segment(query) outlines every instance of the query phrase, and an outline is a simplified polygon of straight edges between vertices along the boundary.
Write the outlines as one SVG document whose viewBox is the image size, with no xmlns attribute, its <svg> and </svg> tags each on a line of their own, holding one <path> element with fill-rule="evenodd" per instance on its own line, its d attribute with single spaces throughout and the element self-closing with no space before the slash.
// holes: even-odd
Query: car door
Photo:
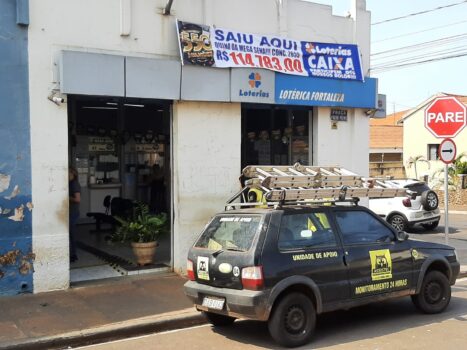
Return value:
<svg viewBox="0 0 467 350">
<path fill-rule="evenodd" d="M 317 208 L 298 211 L 296 210 L 285 212 L 282 216 L 278 239 L 279 258 L 281 262 L 279 279 L 295 275 L 303 275 L 308 277 L 316 283 L 320 291 L 323 304 L 349 299 L 350 295 L 347 267 L 344 263 L 343 248 L 334 227 L 327 208 Z"/>
<path fill-rule="evenodd" d="M 357 298 L 409 289 L 411 288 L 414 281 L 412 276 L 413 262 L 409 241 L 397 241 L 394 231 L 384 222 L 373 213 L 361 207 L 355 208 L 335 208 L 335 217 L 339 232 L 341 234 L 344 246 L 345 261 L 349 269 L 350 291 L 352 297 Z"/>
</svg>

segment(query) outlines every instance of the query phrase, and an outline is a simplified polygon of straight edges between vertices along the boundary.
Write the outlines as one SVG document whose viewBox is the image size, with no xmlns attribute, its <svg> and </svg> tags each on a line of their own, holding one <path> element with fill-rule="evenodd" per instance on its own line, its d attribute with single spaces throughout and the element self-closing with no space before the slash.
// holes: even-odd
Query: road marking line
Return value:
<svg viewBox="0 0 467 350">
<path fill-rule="evenodd" d="M 201 325 L 185 328 L 172 330 L 156 333 L 154 333 L 154 335 L 158 335 L 174 333 L 181 331 L 194 329 L 206 327 L 210 327 L 213 325 L 209 324 L 203 324 L 205 325 Z"/>
<path fill-rule="evenodd" d="M 160 332 L 155 332 L 150 334 L 122 339 L 95 344 L 88 345 L 83 347 L 78 347 L 74 349 L 87 349 L 105 345 L 108 344 L 122 343 L 125 342 L 130 341 L 147 338 L 148 337 L 155 336 L 163 334 L 175 333 L 181 331 L 194 329 L 198 328 L 211 326 L 211 324 L 207 324 L 203 325 L 200 325 L 191 327 L 172 330 L 168 331 Z"/>
<path fill-rule="evenodd" d="M 467 281 L 467 277 L 465 278 L 458 279 L 457 278 L 456 283 L 458 282 L 462 282 Z"/>
</svg>

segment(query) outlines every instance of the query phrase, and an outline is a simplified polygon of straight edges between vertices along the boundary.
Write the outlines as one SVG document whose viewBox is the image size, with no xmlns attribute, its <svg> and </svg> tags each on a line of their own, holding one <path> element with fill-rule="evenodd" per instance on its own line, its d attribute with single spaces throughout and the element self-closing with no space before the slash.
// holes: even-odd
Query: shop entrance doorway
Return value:
<svg viewBox="0 0 467 350">
<path fill-rule="evenodd" d="M 170 224 L 171 202 L 171 170 L 170 147 L 171 121 L 171 103 L 167 101 L 79 96 L 68 96 L 69 146 L 69 165 L 76 170 L 79 184 L 81 188 L 80 215 L 70 240 L 70 246 L 76 250 L 76 259 L 72 259 L 70 266 L 70 276 L 71 282 L 169 270 L 171 266 L 172 237 Z M 160 215 L 164 212 L 167 217 L 166 232 L 159 239 L 154 262 L 143 266 L 138 264 L 129 242 L 124 243 L 117 240 L 114 234 L 117 228 L 122 225 L 121 220 L 131 221 L 136 211 L 142 208 L 148 211 L 150 215 Z"/>
<path fill-rule="evenodd" d="M 310 150 L 312 130 L 312 111 L 311 109 L 276 106 L 243 104 L 242 107 L 242 168 L 248 165 L 283 165 L 292 164 L 299 162 L 304 165 L 312 164 L 311 154 Z"/>
</svg>

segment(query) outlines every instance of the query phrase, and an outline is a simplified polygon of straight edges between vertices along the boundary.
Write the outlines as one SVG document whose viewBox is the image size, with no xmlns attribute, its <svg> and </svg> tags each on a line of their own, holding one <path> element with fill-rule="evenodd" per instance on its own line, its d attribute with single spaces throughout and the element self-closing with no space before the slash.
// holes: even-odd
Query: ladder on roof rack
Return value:
<svg viewBox="0 0 467 350">
<path fill-rule="evenodd" d="M 245 180 L 243 189 L 227 202 L 227 206 L 232 207 L 234 201 L 243 195 L 243 202 L 247 202 L 244 194 L 252 188 L 260 189 L 266 201 L 259 203 L 235 203 L 235 206 L 273 205 L 294 204 L 307 204 L 314 202 L 358 201 L 359 197 L 369 197 L 376 198 L 406 196 L 408 191 L 403 188 L 398 188 L 373 179 L 366 179 L 346 169 L 336 166 L 331 167 L 311 166 L 305 166 L 297 163 L 292 166 L 248 166 L 243 169 L 242 176 Z"/>
</svg>

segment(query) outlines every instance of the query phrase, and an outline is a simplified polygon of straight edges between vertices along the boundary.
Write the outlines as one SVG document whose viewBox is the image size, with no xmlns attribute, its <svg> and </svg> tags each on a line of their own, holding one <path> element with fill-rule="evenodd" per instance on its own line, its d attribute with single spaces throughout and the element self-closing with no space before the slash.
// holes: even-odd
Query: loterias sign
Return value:
<svg viewBox="0 0 467 350">
<path fill-rule="evenodd" d="M 228 68 L 240 67 L 245 68 L 261 68 L 292 75 L 359 81 L 364 81 L 362 71 L 359 50 L 357 45 L 347 44 L 323 43 L 310 41 L 300 41 L 272 35 L 259 35 L 181 21 L 177 21 L 177 25 L 182 63 L 209 67 Z"/>
</svg>

